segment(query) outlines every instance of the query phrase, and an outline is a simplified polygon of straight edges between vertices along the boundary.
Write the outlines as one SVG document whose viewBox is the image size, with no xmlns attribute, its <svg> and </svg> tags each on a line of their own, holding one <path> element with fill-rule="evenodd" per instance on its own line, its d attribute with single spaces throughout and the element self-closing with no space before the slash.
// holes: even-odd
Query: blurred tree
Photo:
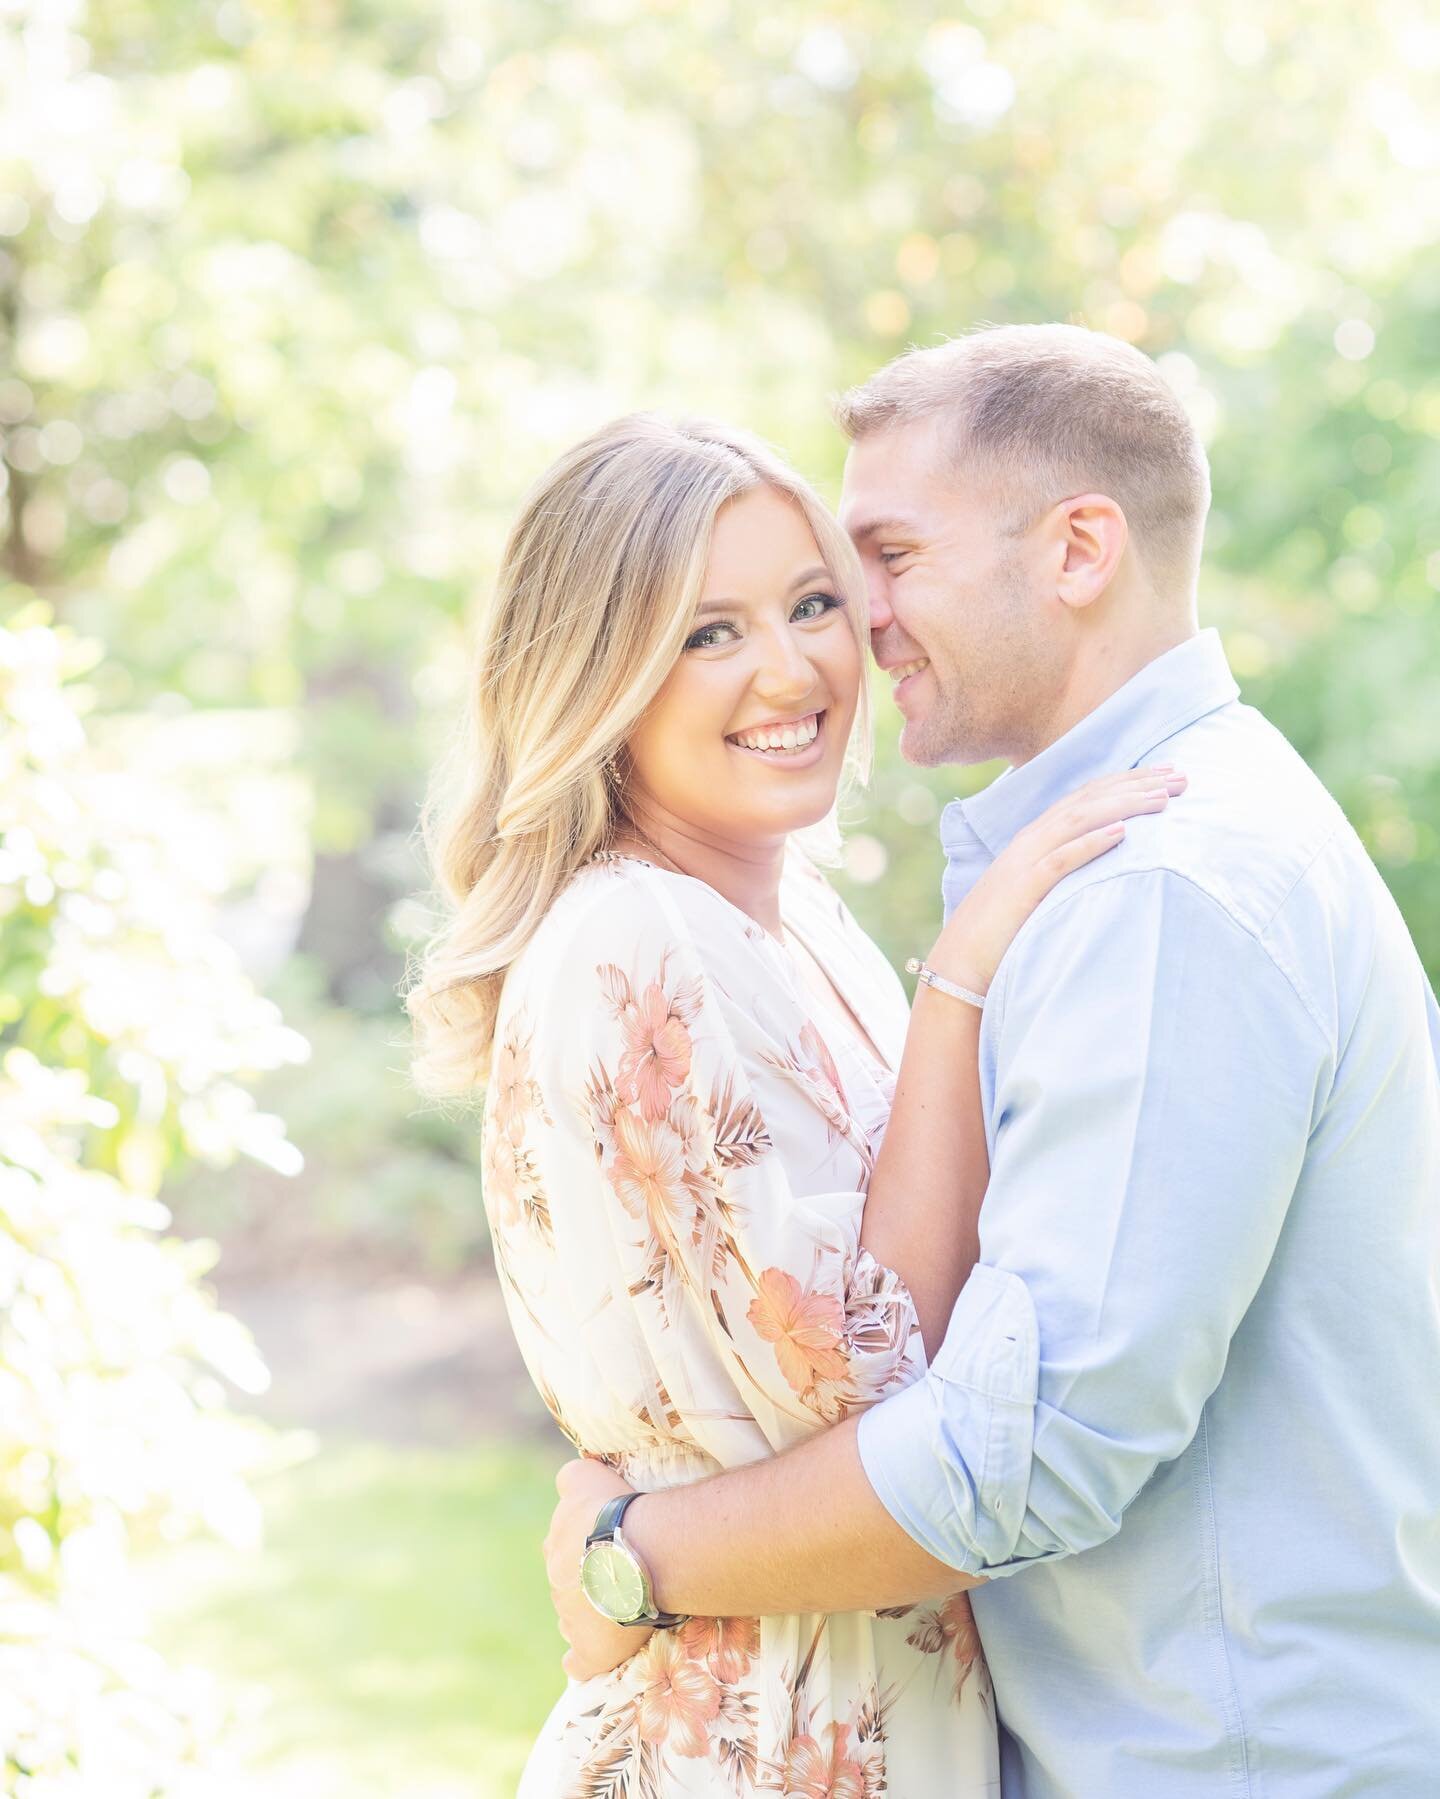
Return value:
<svg viewBox="0 0 1440 1799">
<path fill-rule="evenodd" d="M 289 926 L 332 1004 L 388 1017 L 420 872 L 409 834 L 416 796 L 464 683 L 466 607 L 484 591 L 518 493 L 556 449 L 605 417 L 639 404 L 715 411 L 757 426 L 833 490 L 842 454 L 823 397 L 904 347 L 985 320 L 1079 317 L 1157 355 L 1210 440 L 1217 482 L 1204 600 L 1248 689 L 1331 782 L 1401 899 L 1432 973 L 1440 969 L 1440 723 L 1433 705 L 1440 528 L 1434 507 L 1440 131 L 1428 98 L 1440 60 L 1440 30 L 1419 0 L 1387 0 L 1364 16 L 1334 0 L 1227 0 L 1200 11 L 977 0 L 941 19 L 916 0 L 853 0 L 825 15 L 789 0 L 496 0 L 479 15 L 454 0 L 339 8 L 319 0 L 15 3 L 7 10 L 0 171 L 0 427 L 6 435 L 10 571 L 114 646 L 98 683 L 106 709 L 247 708 L 258 744 L 295 718 L 311 845 L 306 916 Z M 886 749 L 849 882 L 857 907 L 894 954 L 914 946 L 936 913 L 930 803 L 990 772 L 910 773 Z"/>
<path fill-rule="evenodd" d="M 208 1753 L 218 1718 L 204 1683 L 168 1668 L 147 1648 L 127 1564 L 135 1545 L 202 1527 L 238 1543 L 254 1539 L 259 1519 L 244 1476 L 276 1457 L 278 1442 L 226 1411 L 223 1380 L 252 1393 L 268 1380 L 247 1333 L 200 1285 L 215 1246 L 166 1235 L 171 1214 L 157 1196 L 167 1169 L 182 1155 L 219 1169 L 243 1153 L 289 1173 L 299 1166 L 278 1119 L 258 1111 L 243 1081 L 257 1071 L 302 1059 L 307 1047 L 253 988 L 211 926 L 213 874 L 196 859 L 205 842 L 172 792 L 94 752 L 80 723 L 99 646 L 52 624 L 38 603 L 0 625 L 0 1417 L 0 1785 L 8 1795 L 73 1793 L 127 1799 L 200 1792 L 185 1780 Z"/>
</svg>

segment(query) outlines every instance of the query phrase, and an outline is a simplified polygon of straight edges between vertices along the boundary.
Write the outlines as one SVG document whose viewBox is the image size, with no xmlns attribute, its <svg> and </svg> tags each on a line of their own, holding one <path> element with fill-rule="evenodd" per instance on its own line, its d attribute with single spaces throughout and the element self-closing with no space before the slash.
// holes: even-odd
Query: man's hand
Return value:
<svg viewBox="0 0 1440 1799">
<path fill-rule="evenodd" d="M 606 1673 L 637 1652 L 654 1632 L 638 1626 L 621 1626 L 606 1619 L 590 1604 L 579 1584 L 579 1568 L 586 1540 L 603 1503 L 632 1489 L 609 1466 L 590 1458 L 566 1462 L 555 1476 L 559 1498 L 544 1543 L 546 1568 L 560 1630 L 570 1647 L 561 1664 L 566 1675 L 582 1680 Z"/>
</svg>

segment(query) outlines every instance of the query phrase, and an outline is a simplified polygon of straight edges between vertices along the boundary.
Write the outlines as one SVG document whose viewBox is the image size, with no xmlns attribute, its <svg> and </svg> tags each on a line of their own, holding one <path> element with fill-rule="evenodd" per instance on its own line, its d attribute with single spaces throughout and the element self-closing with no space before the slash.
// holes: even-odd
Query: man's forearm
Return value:
<svg viewBox="0 0 1440 1799">
<path fill-rule="evenodd" d="M 980 1583 L 932 1558 L 890 1517 L 865 1475 L 856 1444 L 857 1420 L 851 1419 L 779 1456 L 687 1486 L 644 1494 L 627 1512 L 624 1530 L 650 1569 L 659 1608 L 704 1616 L 725 1616 L 873 1610 L 946 1594 Z"/>
</svg>

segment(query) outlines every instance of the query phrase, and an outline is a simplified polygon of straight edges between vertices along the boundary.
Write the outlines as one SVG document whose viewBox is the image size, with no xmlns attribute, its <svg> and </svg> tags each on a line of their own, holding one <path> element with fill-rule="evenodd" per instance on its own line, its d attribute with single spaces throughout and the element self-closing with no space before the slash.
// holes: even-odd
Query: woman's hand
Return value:
<svg viewBox="0 0 1440 1799">
<path fill-rule="evenodd" d="M 601 1461 L 585 1458 L 566 1462 L 555 1477 L 559 1497 L 544 1544 L 547 1573 L 560 1632 L 569 1646 L 561 1666 L 568 1676 L 582 1680 L 606 1673 L 636 1653 L 653 1633 L 647 1628 L 615 1624 L 601 1615 L 590 1603 L 580 1587 L 579 1568 L 585 1542 L 604 1503 L 631 1489 L 623 1478 Z"/>
<path fill-rule="evenodd" d="M 1016 835 L 953 913 L 927 960 L 934 972 L 982 994 L 987 992 L 1002 956 L 1033 911 L 1062 878 L 1116 846 L 1125 836 L 1124 820 L 1136 815 L 1162 811 L 1185 787 L 1188 779 L 1169 765 L 1154 765 L 1092 780 L 1056 804 Z"/>
</svg>

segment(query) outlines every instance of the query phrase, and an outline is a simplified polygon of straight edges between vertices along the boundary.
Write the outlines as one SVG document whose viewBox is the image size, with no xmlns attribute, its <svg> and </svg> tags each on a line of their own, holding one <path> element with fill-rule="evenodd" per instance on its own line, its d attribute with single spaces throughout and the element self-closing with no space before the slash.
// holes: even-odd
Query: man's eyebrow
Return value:
<svg viewBox="0 0 1440 1799">
<path fill-rule="evenodd" d="M 907 537 L 919 535 L 919 520 L 903 515 L 888 515 L 863 520 L 849 527 L 850 534 L 857 542 L 887 535 Z"/>
<path fill-rule="evenodd" d="M 817 581 L 833 581 L 829 568 L 822 564 L 816 564 L 793 577 L 785 590 L 788 594 Z M 695 616 L 699 617 L 714 613 L 742 609 L 739 600 L 716 597 L 704 601 L 697 607 Z"/>
</svg>

